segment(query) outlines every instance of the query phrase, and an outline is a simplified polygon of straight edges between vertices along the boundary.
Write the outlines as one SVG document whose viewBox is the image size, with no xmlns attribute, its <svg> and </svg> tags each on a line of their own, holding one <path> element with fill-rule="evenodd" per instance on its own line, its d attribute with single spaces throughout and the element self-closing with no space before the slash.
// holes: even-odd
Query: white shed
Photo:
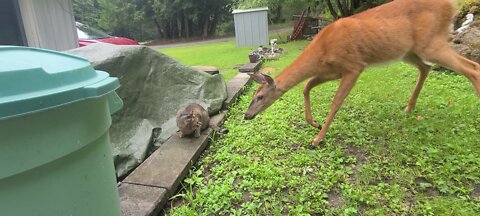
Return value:
<svg viewBox="0 0 480 216">
<path fill-rule="evenodd" d="M 265 8 L 243 9 L 237 9 L 232 12 L 234 16 L 236 43 L 238 47 L 251 46 L 268 45 L 268 14 L 267 16 L 268 9 L 266 6 Z"/>
<path fill-rule="evenodd" d="M 0 45 L 15 45 L 35 47 L 63 51 L 78 47 L 78 39 L 73 12 L 72 0 L 6 0 L 0 10 L 0 18 L 9 20 L 12 22 L 0 22 L 0 31 L 7 33 L 0 37 Z"/>
</svg>

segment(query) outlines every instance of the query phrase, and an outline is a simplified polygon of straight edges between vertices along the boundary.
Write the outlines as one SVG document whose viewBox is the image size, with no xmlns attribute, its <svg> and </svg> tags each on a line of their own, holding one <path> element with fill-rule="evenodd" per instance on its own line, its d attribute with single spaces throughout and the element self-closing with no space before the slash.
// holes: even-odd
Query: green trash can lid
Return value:
<svg viewBox="0 0 480 216">
<path fill-rule="evenodd" d="M 11 117 L 47 109 L 59 106 L 84 99 L 102 96 L 114 90 L 119 87 L 118 78 L 110 77 L 108 73 L 101 71 L 96 71 L 87 59 L 55 51 L 28 47 L 8 46 L 0 46 L 0 120 Z"/>
</svg>

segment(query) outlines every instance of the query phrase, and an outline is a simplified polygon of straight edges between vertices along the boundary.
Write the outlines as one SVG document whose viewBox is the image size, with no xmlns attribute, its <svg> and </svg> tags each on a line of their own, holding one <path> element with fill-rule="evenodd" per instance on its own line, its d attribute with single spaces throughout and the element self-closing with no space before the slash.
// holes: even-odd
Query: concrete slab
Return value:
<svg viewBox="0 0 480 216">
<path fill-rule="evenodd" d="M 163 144 L 126 178 L 125 178 L 123 182 L 132 184 L 145 185 L 155 187 L 159 187 L 167 189 L 167 196 L 170 197 L 176 192 L 178 187 L 188 173 L 188 171 L 193 163 L 197 160 L 207 145 L 209 140 L 209 136 L 212 134 L 213 130 L 209 128 L 203 132 L 199 138 L 189 137 L 180 138 L 177 133 L 174 135 Z M 223 121 L 227 113 L 223 112 L 212 117 L 212 122 L 218 123 Z"/>
<path fill-rule="evenodd" d="M 190 66 L 193 68 L 198 70 L 203 71 L 212 75 L 217 74 L 219 73 L 219 69 L 213 66 Z"/>
<path fill-rule="evenodd" d="M 244 73 L 238 73 L 234 78 L 227 83 L 227 98 L 224 103 L 223 108 L 224 109 L 226 109 L 231 106 L 246 89 L 246 87 L 250 85 L 252 81 L 251 82 L 250 76 Z"/>
<path fill-rule="evenodd" d="M 259 69 L 263 61 L 259 61 L 255 63 L 247 63 L 239 67 L 239 71 L 242 72 L 257 72 Z"/>
<path fill-rule="evenodd" d="M 210 120 L 210 125 L 214 125 L 219 126 L 223 125 L 224 120 L 225 121 L 228 112 L 227 110 L 223 110 L 221 111 L 217 114 L 211 117 Z"/>
<path fill-rule="evenodd" d="M 125 183 L 121 183 L 119 187 L 118 187 L 120 198 L 121 211 L 123 216 L 142 216 L 157 215 L 165 204 L 168 199 L 166 195 L 167 190 L 163 188 L 145 186 L 143 185 L 137 185 Z"/>
<path fill-rule="evenodd" d="M 119 187 L 122 211 L 122 215 L 157 215 L 164 206 L 169 198 L 175 193 L 191 167 L 197 160 L 208 144 L 209 138 L 213 133 L 213 129 L 208 129 L 202 132 L 200 138 L 181 138 L 176 134 L 172 136 L 127 177 L 123 181 Z M 224 105 L 224 110 L 217 114 L 211 117 L 210 124 L 222 125 L 226 117 L 228 110 L 226 110 L 238 97 L 251 83 L 251 79 L 247 74 L 239 73 L 227 84 L 228 97 Z"/>
<path fill-rule="evenodd" d="M 149 157 L 126 178 L 123 182 L 134 184 L 148 185 L 154 187 L 161 187 L 167 189 L 167 196 L 173 195 L 183 179 L 187 175 L 189 167 L 196 160 L 207 144 L 208 138 L 212 130 L 208 128 L 206 132 L 204 131 L 199 138 L 181 138 L 177 135 L 174 135 Z"/>
</svg>

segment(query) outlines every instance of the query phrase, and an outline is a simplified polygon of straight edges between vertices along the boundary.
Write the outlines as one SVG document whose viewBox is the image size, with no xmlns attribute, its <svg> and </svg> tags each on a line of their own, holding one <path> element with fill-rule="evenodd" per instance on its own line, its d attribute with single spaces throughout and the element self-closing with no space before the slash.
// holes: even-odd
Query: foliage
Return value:
<svg viewBox="0 0 480 216">
<path fill-rule="evenodd" d="M 367 9 L 384 3 L 391 0 L 338 0 L 334 1 L 330 0 L 316 0 L 312 1 L 304 0 L 240 0 L 238 3 L 238 7 L 243 8 L 265 7 L 268 6 L 270 13 L 272 23 L 276 23 L 284 21 L 287 17 L 295 13 L 298 14 L 309 7 L 310 11 L 310 15 L 318 15 L 331 17 L 337 19 L 343 17 L 349 16 Z"/>
<path fill-rule="evenodd" d="M 337 0 L 333 2 L 331 1 L 333 0 L 320 0 L 328 9 L 333 18 L 338 19 L 338 18 L 350 16 L 354 14 L 362 11 L 382 4 L 390 1 L 392 0 L 341 0 L 343 1 Z"/>
<path fill-rule="evenodd" d="M 145 11 L 148 6 L 148 4 L 142 1 L 128 0 L 130 1 L 120 0 L 98 0 L 100 10 L 100 14 L 98 22 L 99 27 L 114 35 L 119 36 L 129 37 L 141 41 L 145 40 L 152 37 L 152 32 L 145 31 L 144 29 L 149 26 L 146 22 Z"/>
<path fill-rule="evenodd" d="M 99 12 L 98 1 L 96 0 L 74 0 L 73 2 L 74 16 L 76 21 L 85 24 L 93 26 L 98 26 Z"/>
<path fill-rule="evenodd" d="M 263 113 L 249 121 L 242 119 L 257 83 L 231 108 L 225 126 L 229 129 L 229 133 L 212 142 L 183 184 L 183 189 L 168 202 L 172 207 L 166 211 L 167 215 L 474 215 L 480 212 L 480 131 L 479 122 L 480 102 L 468 80 L 463 76 L 441 73 L 430 73 L 415 110 L 408 114 L 403 111 L 416 81 L 418 72 L 414 67 L 401 63 L 367 69 L 364 73 L 338 113 L 335 121 L 329 131 L 325 144 L 314 150 L 307 148 L 318 130 L 304 121 L 302 85 L 296 86 Z M 321 122 L 325 117 L 339 82 L 328 82 L 312 90 L 314 117 Z M 293 61 L 307 44 L 304 40 L 280 45 L 288 52 L 278 61 L 268 62 L 263 66 L 277 68 L 275 75 Z M 220 46 L 225 48 L 202 58 L 219 60 L 217 52 L 231 59 L 230 45 L 222 42 Z"/>
<path fill-rule="evenodd" d="M 315 1 L 301 0 L 296 1 L 292 0 L 239 0 L 236 7 L 241 8 L 246 8 L 269 7 L 269 15 L 270 23 L 278 23 L 286 21 L 291 19 L 291 15 L 298 13 L 302 11 L 308 7 L 313 7 L 316 5 Z"/>
<path fill-rule="evenodd" d="M 228 17 L 231 17 L 230 13 L 230 8 L 233 1 L 231 0 L 153 0 L 154 21 L 160 34 L 163 38 L 173 38 L 184 37 L 188 38 L 192 35 L 199 35 L 204 37 L 211 36 L 216 32 L 216 28 L 218 24 Z"/>
<path fill-rule="evenodd" d="M 460 6 L 458 14 L 455 16 L 454 23 L 454 28 L 456 29 L 460 27 L 461 27 L 461 25 L 465 20 L 465 16 L 470 13 L 474 15 L 476 20 L 478 20 L 478 16 L 480 15 L 480 0 L 467 0 L 459 2 Z"/>
<path fill-rule="evenodd" d="M 104 30 L 114 35 L 130 37 L 140 41 L 157 38 L 165 38 L 169 39 L 180 38 L 186 38 L 199 36 L 206 37 L 214 35 L 217 31 L 217 26 L 221 23 L 229 23 L 233 18 L 230 13 L 234 0 L 146 0 L 142 1 L 138 0 L 73 0 L 76 20 Z M 222 30 L 233 30 L 228 26 L 224 26 Z"/>
</svg>

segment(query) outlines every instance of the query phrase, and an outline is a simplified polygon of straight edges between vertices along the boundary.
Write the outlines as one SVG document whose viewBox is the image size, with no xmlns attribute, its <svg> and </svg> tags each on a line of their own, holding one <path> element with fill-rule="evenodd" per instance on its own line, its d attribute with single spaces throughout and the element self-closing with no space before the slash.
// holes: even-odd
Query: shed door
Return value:
<svg viewBox="0 0 480 216">
<path fill-rule="evenodd" d="M 20 16 L 18 5 L 18 0 L 7 0 L 2 2 L 2 6 L 0 8 L 0 45 L 13 45 L 24 46 L 26 45 L 26 41 Z"/>
</svg>

